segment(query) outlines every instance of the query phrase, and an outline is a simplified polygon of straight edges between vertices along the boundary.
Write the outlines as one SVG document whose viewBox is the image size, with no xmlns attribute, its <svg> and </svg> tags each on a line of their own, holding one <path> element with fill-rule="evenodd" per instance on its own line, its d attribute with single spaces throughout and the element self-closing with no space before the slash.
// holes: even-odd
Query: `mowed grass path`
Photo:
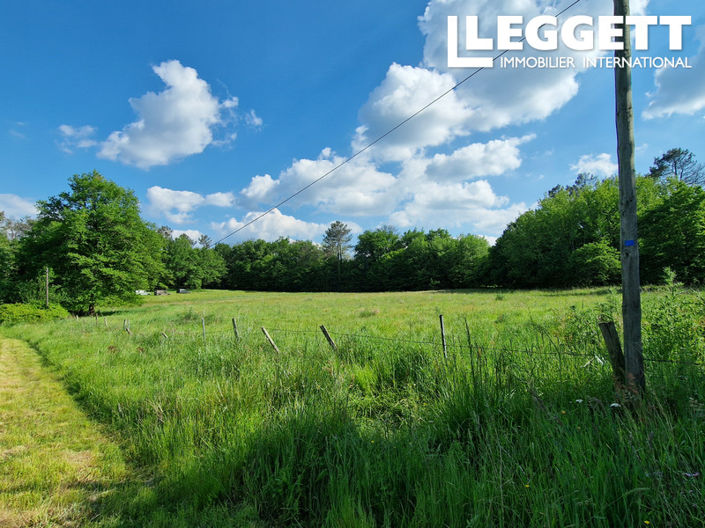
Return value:
<svg viewBox="0 0 705 528">
<path fill-rule="evenodd" d="M 93 507 L 114 491 L 125 478 L 126 466 L 117 445 L 102 433 L 98 425 L 88 419 L 48 367 L 42 366 L 39 356 L 22 341 L 0 337 L 0 527 L 102 525 L 110 519 L 98 519 Z"/>
</svg>

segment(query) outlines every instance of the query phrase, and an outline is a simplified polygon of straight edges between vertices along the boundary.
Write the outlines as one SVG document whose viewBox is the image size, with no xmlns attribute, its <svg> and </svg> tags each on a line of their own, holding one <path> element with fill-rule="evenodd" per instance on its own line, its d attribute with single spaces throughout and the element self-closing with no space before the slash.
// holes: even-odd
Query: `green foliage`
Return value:
<svg viewBox="0 0 705 528">
<path fill-rule="evenodd" d="M 10 300 L 13 296 L 15 285 L 14 279 L 15 263 L 15 251 L 13 247 L 5 234 L 0 231 L 0 302 L 4 302 Z"/>
<path fill-rule="evenodd" d="M 479 284 L 481 271 L 487 252 L 488 244 L 483 238 L 470 235 L 454 238 L 444 229 L 428 231 L 410 230 L 399 236 L 391 227 L 387 226 L 373 231 L 367 231 L 360 235 L 355 251 L 356 273 L 352 288 L 364 291 L 395 290 L 413 290 L 455 288 L 467 288 Z"/>
<path fill-rule="evenodd" d="M 15 304 L 4 304 L 0 305 L 0 324 L 5 325 L 11 325 L 21 323 L 30 323 L 50 321 L 58 319 L 64 319 L 70 315 L 61 305 L 55 304 L 50 304 L 48 308 L 40 305 L 17 303 Z"/>
<path fill-rule="evenodd" d="M 24 276 L 31 279 L 46 265 L 55 272 L 56 282 L 64 293 L 66 307 L 77 312 L 92 313 L 97 302 L 107 297 L 132 298 L 136 289 L 150 289 L 163 272 L 160 257 L 161 237 L 140 219 L 137 199 L 133 193 L 107 180 L 95 171 L 91 174 L 75 175 L 69 182 L 71 191 L 62 193 L 45 201 L 38 202 L 39 215 L 28 234 L 21 240 L 20 253 Z"/>
<path fill-rule="evenodd" d="M 517 287 L 560 287 L 599 283 L 609 277 L 610 253 L 605 246 L 618 247 L 619 238 L 618 187 L 616 181 L 610 179 L 599 182 L 580 176 L 574 185 L 566 189 L 559 187 L 553 189 L 540 203 L 537 209 L 523 214 L 516 221 L 509 225 L 490 252 L 490 281 L 498 285 Z M 576 251 L 588 244 L 592 244 L 575 256 Z"/>
<path fill-rule="evenodd" d="M 162 228 L 166 234 L 164 256 L 165 273 L 161 282 L 176 289 L 180 288 L 195 289 L 218 285 L 226 270 L 225 261 L 219 252 L 210 248 L 206 240 L 201 241 L 202 247 L 195 247 L 194 243 L 187 235 L 183 234 L 172 240 L 170 229 Z"/>
<path fill-rule="evenodd" d="M 660 360 L 674 361 L 682 365 L 692 364 L 705 360 L 705 301 L 701 295 L 694 295 L 683 289 L 681 284 L 675 282 L 676 275 L 672 270 L 666 269 L 666 280 L 667 284 L 665 293 L 646 306 L 647 320 L 644 331 L 644 345 L 645 357 Z"/>
<path fill-rule="evenodd" d="M 687 283 L 697 283 L 705 280 L 705 191 L 699 187 L 694 187 L 675 180 L 670 180 L 666 185 L 666 194 L 660 202 L 642 214 L 640 221 L 640 232 L 642 259 L 642 274 L 645 282 L 660 282 L 662 270 L 666 267 L 671 268 L 681 280 Z"/>
<path fill-rule="evenodd" d="M 373 231 L 365 231 L 360 235 L 353 260 L 340 260 L 329 257 L 327 250 L 310 242 L 282 240 L 270 243 L 261 240 L 242 242 L 231 247 L 220 245 L 215 249 L 225 260 L 228 272 L 220 285 L 232 289 L 279 291 L 327 291 L 334 289 L 360 291 L 440 289 L 445 288 L 466 288 L 481 285 L 489 246 L 484 238 L 470 235 L 453 237 L 445 230 L 424 231 L 410 230 L 399 236 L 391 227 L 387 226 Z"/>
<path fill-rule="evenodd" d="M 612 284 L 619 282 L 621 275 L 621 265 L 619 252 L 606 241 L 602 241 L 586 244 L 576 250 L 571 254 L 569 265 L 576 277 L 576 284 L 583 286 L 596 286 Z"/>
<path fill-rule="evenodd" d="M 575 184 L 567 188 L 557 187 L 551 190 L 535 210 L 526 212 L 509 225 L 490 252 L 487 282 L 502 286 L 519 287 L 560 287 L 613 284 L 619 280 L 619 194 L 616 180 L 608 179 L 601 182 L 579 177 Z M 694 283 L 705 280 L 705 190 L 673 180 L 663 183 L 653 178 L 637 178 L 637 186 L 642 278 L 643 282 L 659 283 L 661 271 L 666 266 L 672 266 L 685 282 Z"/>
<path fill-rule="evenodd" d="M 335 282 L 332 278 L 336 263 L 327 259 L 323 249 L 309 241 L 291 241 L 283 238 L 273 242 L 266 242 L 262 240 L 248 241 L 230 247 L 221 245 L 216 248 L 226 261 L 227 273 L 222 283 L 226 288 L 267 291 L 318 291 L 330 289 Z"/>
</svg>

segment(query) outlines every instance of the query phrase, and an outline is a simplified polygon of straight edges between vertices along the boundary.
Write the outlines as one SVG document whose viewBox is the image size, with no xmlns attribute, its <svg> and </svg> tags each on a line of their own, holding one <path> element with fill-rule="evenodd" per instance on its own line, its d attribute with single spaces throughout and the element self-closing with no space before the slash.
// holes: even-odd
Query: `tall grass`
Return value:
<svg viewBox="0 0 705 528">
<path fill-rule="evenodd" d="M 132 463 L 157 475 L 151 500 L 125 507 L 125 523 L 173 524 L 168 512 L 189 511 L 189 524 L 275 526 L 573 526 L 701 525 L 705 515 L 703 473 L 705 458 L 705 376 L 696 361 L 702 360 L 705 307 L 700 296 L 674 288 L 646 296 L 646 358 L 679 362 L 648 362 L 648 395 L 640 406 L 618 402 L 596 324 L 599 318 L 616 317 L 618 298 L 608 292 L 503 292 L 501 301 L 491 292 L 342 295 L 217 293 L 161 300 L 107 316 L 108 328 L 99 320 L 72 320 L 5 330 L 26 339 L 63 374 L 65 382 L 90 413 L 118 434 Z M 438 312 L 445 313 L 450 347 L 448 358 L 443 357 L 436 328 Z M 315 329 L 324 322 L 339 344 L 335 352 Z M 267 326 L 282 352 L 278 354 L 264 341 L 258 325 Z M 236 315 L 243 339 L 236 340 L 229 323 Z M 132 337 L 121 330 L 123 318 L 131 319 Z M 200 334 L 201 316 L 206 319 L 206 340 Z"/>
</svg>

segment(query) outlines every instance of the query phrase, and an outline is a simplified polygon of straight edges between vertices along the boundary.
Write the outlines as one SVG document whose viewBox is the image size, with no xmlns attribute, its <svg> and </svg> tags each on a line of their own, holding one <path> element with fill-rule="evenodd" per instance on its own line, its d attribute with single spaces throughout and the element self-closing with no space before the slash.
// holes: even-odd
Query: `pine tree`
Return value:
<svg viewBox="0 0 705 528">
<path fill-rule="evenodd" d="M 352 239 L 351 230 L 345 223 L 335 220 L 326 231 L 323 238 L 323 244 L 324 252 L 329 256 L 337 258 L 337 265 L 338 285 L 341 281 L 341 272 L 342 262 L 348 250 L 351 246 L 350 243 Z"/>
</svg>

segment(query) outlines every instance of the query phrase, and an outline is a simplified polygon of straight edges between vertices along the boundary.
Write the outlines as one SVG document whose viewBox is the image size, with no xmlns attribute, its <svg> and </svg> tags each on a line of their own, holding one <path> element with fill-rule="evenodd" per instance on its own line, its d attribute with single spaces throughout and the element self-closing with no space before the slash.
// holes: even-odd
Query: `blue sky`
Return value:
<svg viewBox="0 0 705 528">
<path fill-rule="evenodd" d="M 15 217 L 33 214 L 32 202 L 66 190 L 69 176 L 94 170 L 137 193 L 145 220 L 193 235 L 204 232 L 216 240 L 314 179 L 463 78 L 467 71 L 446 68 L 446 16 L 479 15 L 483 33 L 499 15 L 554 13 L 569 4 L 569 0 L 358 0 L 348 3 L 312 1 L 226 2 L 57 2 L 31 1 L 6 3 L 0 23 L 0 101 L 0 209 Z M 445 227 L 455 234 L 471 233 L 493 238 L 556 184 L 570 184 L 581 170 L 605 177 L 617 170 L 612 71 L 496 69 L 483 72 L 355 161 L 228 241 L 257 238 L 319 239 L 329 222 L 342 219 L 357 231 L 389 223 L 402 229 Z M 652 29 L 648 56 L 688 56 L 692 70 L 635 70 L 633 79 L 638 172 L 646 172 L 654 157 L 675 146 L 689 149 L 705 162 L 705 7 L 701 1 L 631 0 L 634 14 L 693 16 L 693 25 L 685 29 L 683 52 L 668 52 L 666 32 Z M 567 14 L 611 15 L 611 0 L 584 0 Z"/>
</svg>

